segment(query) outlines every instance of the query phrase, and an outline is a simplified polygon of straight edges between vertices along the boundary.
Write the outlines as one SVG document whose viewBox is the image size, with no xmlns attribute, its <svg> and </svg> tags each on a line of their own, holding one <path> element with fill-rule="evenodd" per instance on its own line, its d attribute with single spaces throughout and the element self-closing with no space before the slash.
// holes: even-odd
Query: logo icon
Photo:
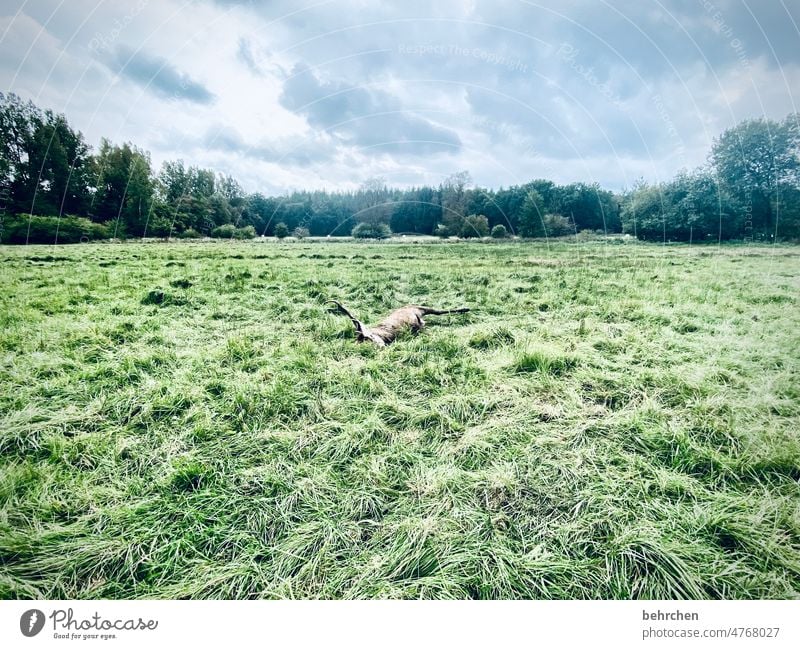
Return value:
<svg viewBox="0 0 800 649">
<path fill-rule="evenodd" d="M 27 637 L 32 637 L 37 635 L 42 629 L 45 623 L 45 616 L 43 612 L 37 609 L 31 609 L 24 612 L 20 619 L 20 629 L 23 635 Z"/>
</svg>

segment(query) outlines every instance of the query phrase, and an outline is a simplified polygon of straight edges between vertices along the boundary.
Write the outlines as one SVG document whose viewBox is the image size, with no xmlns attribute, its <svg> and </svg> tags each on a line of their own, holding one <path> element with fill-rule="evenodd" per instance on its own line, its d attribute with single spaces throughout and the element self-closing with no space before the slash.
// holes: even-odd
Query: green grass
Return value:
<svg viewBox="0 0 800 649">
<path fill-rule="evenodd" d="M 0 597 L 18 598 L 796 598 L 800 584 L 800 249 L 788 247 L 664 247 L 640 245 L 496 243 L 484 244 L 193 242 L 1 248 L 0 371 Z M 428 328 L 383 350 L 354 342 L 351 324 L 325 307 L 329 298 L 341 300 L 368 322 L 405 303 L 474 307 L 472 314 L 430 317 Z"/>
</svg>

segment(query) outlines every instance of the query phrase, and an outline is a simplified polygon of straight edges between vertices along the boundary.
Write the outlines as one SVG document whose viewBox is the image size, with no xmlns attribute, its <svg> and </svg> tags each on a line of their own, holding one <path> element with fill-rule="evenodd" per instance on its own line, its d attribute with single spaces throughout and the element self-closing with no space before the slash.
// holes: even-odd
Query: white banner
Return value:
<svg viewBox="0 0 800 649">
<path fill-rule="evenodd" d="M 304 601 L 71 601 L 7 601 L 0 603 L 0 647 L 90 646 L 127 647 L 190 647 L 221 646 L 389 648 L 398 647 L 555 647 L 564 645 L 625 647 L 632 646 L 800 647 L 800 601 L 673 602 L 451 602 L 385 601 L 338 602 Z"/>
</svg>

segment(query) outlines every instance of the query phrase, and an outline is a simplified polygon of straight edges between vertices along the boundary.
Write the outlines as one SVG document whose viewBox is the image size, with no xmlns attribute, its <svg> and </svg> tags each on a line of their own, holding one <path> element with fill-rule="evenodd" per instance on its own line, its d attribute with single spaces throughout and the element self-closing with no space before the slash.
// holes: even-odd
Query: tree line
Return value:
<svg viewBox="0 0 800 649">
<path fill-rule="evenodd" d="M 686 241 L 800 238 L 800 131 L 796 114 L 780 122 L 762 119 L 744 121 L 715 139 L 706 166 L 679 173 L 672 181 L 654 184 L 639 181 L 630 189 L 617 193 L 583 182 L 560 185 L 545 179 L 498 189 L 474 187 L 468 172 L 456 172 L 435 187 L 390 188 L 383 179 L 371 179 L 354 191 L 295 191 L 279 197 L 245 192 L 234 177 L 176 161 L 167 161 L 155 171 L 148 153 L 131 143 L 115 144 L 104 138 L 94 151 L 62 115 L 40 108 L 13 95 L 0 93 L 0 198 L 3 202 L 3 242 L 65 242 L 104 237 L 166 237 L 341 236 L 385 237 L 392 233 L 469 237 L 518 235 L 525 237 L 558 237 L 584 232 L 629 233 L 641 239 Z"/>
</svg>

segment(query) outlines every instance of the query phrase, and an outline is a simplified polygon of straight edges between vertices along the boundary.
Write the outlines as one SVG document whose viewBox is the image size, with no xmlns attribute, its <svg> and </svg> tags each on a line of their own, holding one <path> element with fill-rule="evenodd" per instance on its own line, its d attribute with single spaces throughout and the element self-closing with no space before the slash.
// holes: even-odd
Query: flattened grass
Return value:
<svg viewBox="0 0 800 649">
<path fill-rule="evenodd" d="M 0 596 L 53 598 L 190 597 L 241 598 L 784 598 L 800 595 L 800 309 L 800 249 L 788 247 L 667 248 L 641 245 L 427 244 L 184 242 L 180 243 L 1 248 L 5 290 L 0 302 Z M 471 314 L 431 317 L 426 330 L 382 350 L 354 343 L 350 323 L 325 308 L 328 298 L 340 299 L 369 322 L 404 303 L 473 307 Z"/>
</svg>

